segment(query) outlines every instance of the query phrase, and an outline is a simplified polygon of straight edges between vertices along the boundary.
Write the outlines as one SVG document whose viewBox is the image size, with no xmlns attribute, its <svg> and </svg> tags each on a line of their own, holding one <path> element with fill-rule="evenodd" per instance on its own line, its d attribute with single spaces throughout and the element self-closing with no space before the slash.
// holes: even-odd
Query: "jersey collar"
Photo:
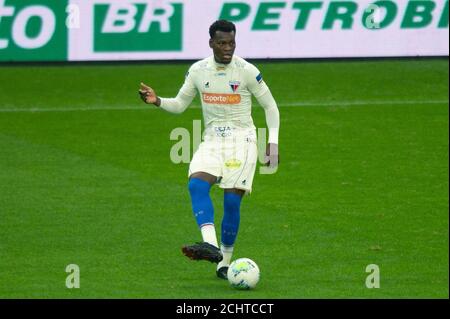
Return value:
<svg viewBox="0 0 450 319">
<path fill-rule="evenodd" d="M 229 64 L 225 64 L 219 63 L 215 61 L 214 55 L 210 57 L 212 58 L 211 59 L 213 67 L 218 71 L 224 70 L 230 66 L 234 61 L 235 58 L 233 54 L 233 56 L 231 62 Z"/>
</svg>

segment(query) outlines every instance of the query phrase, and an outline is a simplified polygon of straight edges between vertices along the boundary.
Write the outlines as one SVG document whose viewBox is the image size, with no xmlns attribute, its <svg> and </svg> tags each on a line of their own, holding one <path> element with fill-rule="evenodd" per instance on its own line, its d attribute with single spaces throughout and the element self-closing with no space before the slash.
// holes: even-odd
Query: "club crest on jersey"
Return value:
<svg viewBox="0 0 450 319">
<path fill-rule="evenodd" d="M 234 91 L 232 92 L 236 92 L 239 86 L 240 86 L 240 82 L 238 81 L 229 81 L 229 84 L 231 88 Z"/>
</svg>

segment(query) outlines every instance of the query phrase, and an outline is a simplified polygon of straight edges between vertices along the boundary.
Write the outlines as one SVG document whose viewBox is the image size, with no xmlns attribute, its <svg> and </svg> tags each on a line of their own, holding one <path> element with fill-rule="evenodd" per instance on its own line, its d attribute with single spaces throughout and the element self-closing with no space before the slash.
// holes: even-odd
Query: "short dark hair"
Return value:
<svg viewBox="0 0 450 319">
<path fill-rule="evenodd" d="M 217 31 L 228 32 L 232 32 L 236 33 L 236 29 L 235 25 L 231 22 L 226 20 L 217 20 L 211 25 L 209 29 L 209 33 L 211 38 L 214 38 L 215 34 Z"/>
</svg>

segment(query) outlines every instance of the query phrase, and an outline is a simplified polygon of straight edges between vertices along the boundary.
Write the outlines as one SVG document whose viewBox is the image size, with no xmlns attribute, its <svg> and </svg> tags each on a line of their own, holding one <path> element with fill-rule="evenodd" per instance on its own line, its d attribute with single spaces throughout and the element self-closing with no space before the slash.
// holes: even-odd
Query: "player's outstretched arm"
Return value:
<svg viewBox="0 0 450 319">
<path fill-rule="evenodd" d="M 171 113 L 180 113 L 184 112 L 191 103 L 195 96 L 194 92 L 193 96 L 185 94 L 183 88 L 179 91 L 178 95 L 174 98 L 162 98 L 158 97 L 153 89 L 141 82 L 141 87 L 139 91 L 141 98 L 145 103 L 149 104 L 153 104 Z"/>
</svg>

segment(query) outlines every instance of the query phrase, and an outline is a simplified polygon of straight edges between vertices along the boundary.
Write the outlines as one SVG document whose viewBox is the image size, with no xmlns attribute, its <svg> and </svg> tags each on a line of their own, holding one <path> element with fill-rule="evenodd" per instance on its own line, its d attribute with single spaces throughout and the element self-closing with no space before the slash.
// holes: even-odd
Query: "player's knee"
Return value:
<svg viewBox="0 0 450 319">
<path fill-rule="evenodd" d="M 211 185 L 207 182 L 197 178 L 191 178 L 189 181 L 188 185 L 189 191 L 192 196 L 196 196 L 201 195 L 208 194 L 211 187 Z"/>
</svg>

